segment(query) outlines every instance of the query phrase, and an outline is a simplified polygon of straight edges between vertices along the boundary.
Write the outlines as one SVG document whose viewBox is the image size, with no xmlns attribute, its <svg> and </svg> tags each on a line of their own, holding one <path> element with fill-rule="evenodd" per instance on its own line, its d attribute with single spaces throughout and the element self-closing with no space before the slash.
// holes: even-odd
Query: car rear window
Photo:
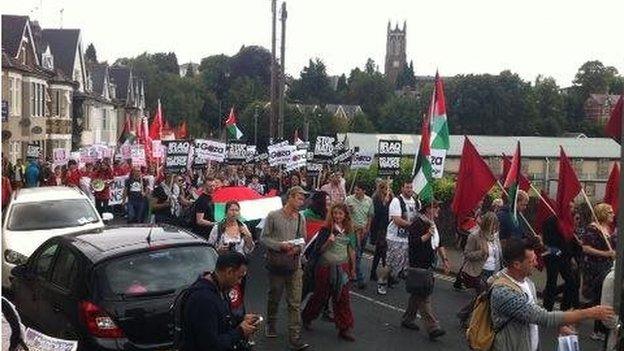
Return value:
<svg viewBox="0 0 624 351">
<path fill-rule="evenodd" d="M 98 221 L 98 216 L 87 199 L 69 199 L 65 200 L 60 200 L 25 203 L 18 203 L 13 206 L 8 219 L 8 229 L 15 231 L 24 231 L 73 227 L 77 227 Z"/>
<path fill-rule="evenodd" d="M 153 251 L 148 251 L 115 259 L 98 268 L 96 272 L 100 293 L 107 299 L 135 297 L 147 295 L 166 295 L 174 292 L 193 283 L 202 272 L 213 270 L 216 264 L 217 254 L 213 249 L 204 245 L 199 246 L 188 246 L 165 248 Z"/>
</svg>

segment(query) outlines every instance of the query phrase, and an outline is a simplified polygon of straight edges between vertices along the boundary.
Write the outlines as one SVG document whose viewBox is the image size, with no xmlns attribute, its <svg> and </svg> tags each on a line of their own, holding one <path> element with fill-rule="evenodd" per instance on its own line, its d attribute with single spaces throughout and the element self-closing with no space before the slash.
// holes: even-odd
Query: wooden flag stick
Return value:
<svg viewBox="0 0 624 351">
<path fill-rule="evenodd" d="M 598 223 L 598 220 L 593 207 L 591 203 L 587 194 L 586 193 L 584 188 L 581 189 L 581 194 L 582 194 L 585 201 L 589 207 L 592 215 L 593 220 L 597 223 Z"/>
<path fill-rule="evenodd" d="M 540 238 L 540 237 L 533 228 L 528 221 L 524 215 L 520 212 L 518 212 L 518 213 L 525 223 L 530 230 L 532 234 L 536 237 Z M 503 192 L 507 197 L 509 200 L 509 195 L 500 180 L 497 180 L 497 183 Z"/>
<path fill-rule="evenodd" d="M 537 194 L 540 199 L 547 207 L 551 212 L 553 215 L 557 216 L 556 212 L 554 210 L 550 205 L 548 201 L 544 198 L 539 190 L 531 183 L 530 182 L 531 189 Z"/>
</svg>

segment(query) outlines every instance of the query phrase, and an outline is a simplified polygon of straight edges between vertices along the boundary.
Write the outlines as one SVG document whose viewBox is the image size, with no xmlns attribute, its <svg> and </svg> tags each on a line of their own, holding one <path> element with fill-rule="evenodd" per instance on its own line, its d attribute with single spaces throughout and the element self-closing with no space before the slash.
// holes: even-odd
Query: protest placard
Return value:
<svg viewBox="0 0 624 351">
<path fill-rule="evenodd" d="M 306 167 L 307 161 L 307 152 L 304 148 L 300 150 L 294 150 L 291 154 L 291 155 L 286 164 L 286 171 L 290 171 Z"/>
<path fill-rule="evenodd" d="M 60 165 L 64 165 L 68 163 L 68 153 L 66 149 L 64 148 L 54 148 L 53 151 L 53 165 L 55 166 Z"/>
<path fill-rule="evenodd" d="M 245 162 L 247 158 L 247 145 L 243 143 L 227 143 L 227 163 L 233 165 L 239 165 Z"/>
<path fill-rule="evenodd" d="M 202 139 L 196 139 L 194 143 L 195 147 L 195 162 L 199 157 L 199 162 L 202 164 L 207 164 L 207 161 L 220 162 L 218 163 L 224 162 L 226 154 L 226 144 L 222 142 L 215 141 Z"/>
<path fill-rule="evenodd" d="M 314 151 L 315 160 L 318 162 L 323 162 L 330 163 L 334 155 L 334 146 L 335 138 L 330 136 L 317 136 Z"/>
<path fill-rule="evenodd" d="M 307 174 L 307 175 L 311 177 L 315 177 L 319 176 L 323 169 L 323 164 L 320 163 L 308 162 L 306 166 Z"/>
<path fill-rule="evenodd" d="M 292 155 L 296 150 L 296 146 L 287 144 L 285 145 L 272 145 L 268 147 L 268 156 L 269 154 L 268 160 L 270 166 L 274 167 L 287 164 Z"/>
<path fill-rule="evenodd" d="M 41 153 L 41 146 L 40 146 L 36 144 L 28 144 L 27 147 L 27 153 L 26 151 L 27 160 L 36 160 L 40 157 Z"/>
<path fill-rule="evenodd" d="M 146 166 L 147 165 L 146 160 L 146 156 L 145 149 L 144 145 L 140 144 L 134 144 L 131 148 L 131 155 L 132 165 L 138 167 Z"/>
<path fill-rule="evenodd" d="M 380 176 L 387 176 L 398 175 L 400 171 L 400 164 L 402 153 L 402 141 L 396 140 L 380 140 L 378 146 L 378 171 Z"/>
<path fill-rule="evenodd" d="M 167 171 L 174 172 L 178 172 L 186 168 L 189 158 L 191 150 L 191 141 L 187 140 L 168 140 L 162 142 L 166 149 L 165 167 Z"/>
<path fill-rule="evenodd" d="M 163 156 L 163 149 L 161 140 L 153 140 L 152 143 L 152 157 L 155 158 L 162 158 Z"/>
<path fill-rule="evenodd" d="M 247 145 L 246 152 L 246 158 L 245 162 L 248 163 L 250 163 L 254 161 L 254 157 L 256 156 L 257 152 L 257 146 L 255 145 Z"/>
<path fill-rule="evenodd" d="M 117 176 L 113 178 L 113 182 L 111 182 L 109 186 L 111 194 L 111 199 L 110 197 L 109 205 L 117 205 L 122 204 L 123 197 L 126 180 L 130 177 L 127 175 L 123 176 Z"/>
<path fill-rule="evenodd" d="M 369 169 L 373 162 L 374 158 L 374 154 L 372 153 L 371 153 L 355 152 L 352 158 L 351 165 L 351 169 Z"/>
</svg>

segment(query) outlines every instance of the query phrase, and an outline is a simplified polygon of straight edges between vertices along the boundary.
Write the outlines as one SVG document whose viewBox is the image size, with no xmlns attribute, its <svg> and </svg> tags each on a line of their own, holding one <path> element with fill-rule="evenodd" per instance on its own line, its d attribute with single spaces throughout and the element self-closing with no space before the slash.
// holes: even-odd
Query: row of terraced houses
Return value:
<svg viewBox="0 0 624 351">
<path fill-rule="evenodd" d="M 27 16 L 2 15 L 2 155 L 14 164 L 17 159 L 26 159 L 27 144 L 38 144 L 46 157 L 51 157 L 52 149 L 63 148 L 69 152 L 83 146 L 99 144 L 112 146 L 116 144 L 126 116 L 136 120 L 144 115 L 145 101 L 143 81 L 137 77 L 129 67 L 104 63 L 86 62 L 79 29 L 45 29 Z"/>
</svg>

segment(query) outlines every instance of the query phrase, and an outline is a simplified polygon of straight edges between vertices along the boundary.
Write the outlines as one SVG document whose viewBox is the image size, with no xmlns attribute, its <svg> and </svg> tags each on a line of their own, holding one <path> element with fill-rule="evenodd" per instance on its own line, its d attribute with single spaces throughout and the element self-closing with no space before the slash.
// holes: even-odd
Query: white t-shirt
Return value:
<svg viewBox="0 0 624 351">
<path fill-rule="evenodd" d="M 539 329 L 537 324 L 529 324 L 530 330 L 531 351 L 537 351 L 539 346 Z M 522 283 L 510 277 L 518 286 L 522 288 L 522 289 L 528 297 L 528 301 L 527 303 L 531 304 L 535 304 L 535 298 L 530 287 L 529 279 L 525 279 Z"/>
<path fill-rule="evenodd" d="M 495 243 L 491 241 L 487 241 L 488 251 L 488 256 L 484 264 L 483 269 L 490 271 L 496 271 L 498 267 L 498 249 Z"/>
<path fill-rule="evenodd" d="M 390 240 L 402 242 L 406 242 L 408 241 L 407 237 L 403 238 L 398 236 L 398 227 L 394 223 L 392 219 L 393 216 L 401 216 L 402 212 L 399 199 L 396 196 L 391 202 L 389 206 L 389 223 L 387 231 L 387 239 Z M 410 223 L 416 215 L 417 211 L 417 204 L 414 198 L 406 199 L 401 193 L 400 197 L 401 196 L 405 202 L 407 214 L 407 219 Z"/>
</svg>

